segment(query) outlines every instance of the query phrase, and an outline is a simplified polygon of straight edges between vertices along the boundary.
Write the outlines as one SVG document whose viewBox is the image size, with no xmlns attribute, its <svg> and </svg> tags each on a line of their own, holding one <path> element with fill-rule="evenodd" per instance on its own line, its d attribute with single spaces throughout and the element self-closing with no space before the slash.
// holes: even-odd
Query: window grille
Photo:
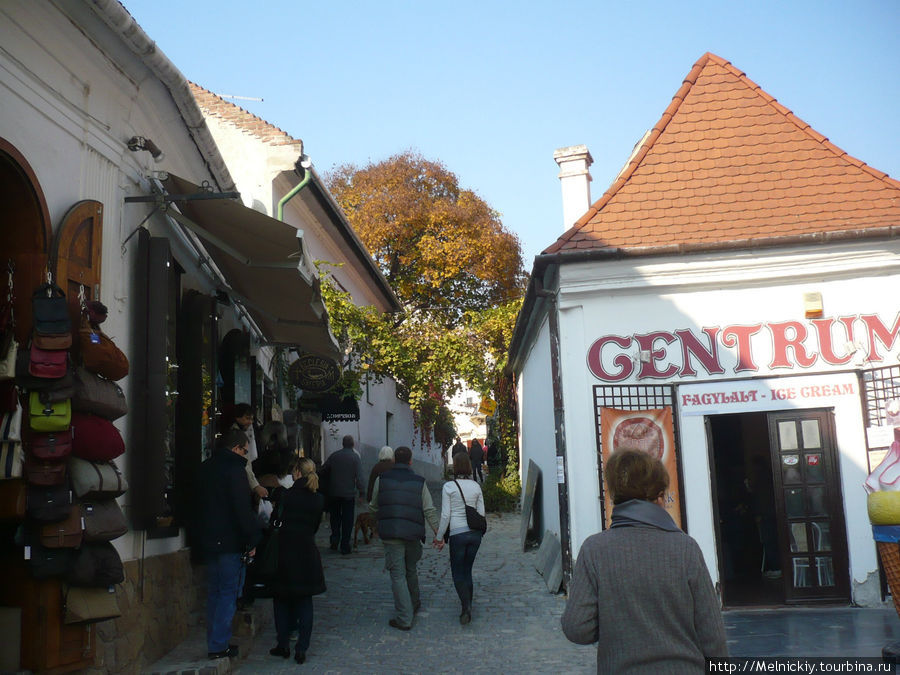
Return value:
<svg viewBox="0 0 900 675">
<path fill-rule="evenodd" d="M 886 410 L 886 403 L 893 399 L 900 399 L 900 365 L 862 370 L 862 389 L 866 426 L 878 426 L 886 424 L 887 419 Z"/>
</svg>

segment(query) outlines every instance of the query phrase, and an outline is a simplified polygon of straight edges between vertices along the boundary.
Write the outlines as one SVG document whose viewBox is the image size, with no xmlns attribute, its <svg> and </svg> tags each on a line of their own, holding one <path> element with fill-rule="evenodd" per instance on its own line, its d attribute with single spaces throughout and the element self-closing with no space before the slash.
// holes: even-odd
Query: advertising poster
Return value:
<svg viewBox="0 0 900 675">
<path fill-rule="evenodd" d="M 665 508 L 678 527 L 682 528 L 680 501 L 680 486 L 678 476 L 672 412 L 672 408 L 632 411 L 604 407 L 600 409 L 600 418 L 602 434 L 602 461 L 604 468 L 611 453 L 624 449 L 631 449 L 643 451 L 661 460 L 668 472 L 670 481 L 666 499 Z M 606 528 L 611 523 L 612 503 L 604 482 Z"/>
</svg>

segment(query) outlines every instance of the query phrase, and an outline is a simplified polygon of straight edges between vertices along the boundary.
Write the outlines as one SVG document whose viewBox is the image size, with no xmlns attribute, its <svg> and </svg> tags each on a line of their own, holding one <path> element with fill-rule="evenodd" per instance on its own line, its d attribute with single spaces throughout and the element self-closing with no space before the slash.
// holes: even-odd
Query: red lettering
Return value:
<svg viewBox="0 0 900 675">
<path fill-rule="evenodd" d="M 680 376 L 693 376 L 697 374 L 691 362 L 691 356 L 695 357 L 708 374 L 721 374 L 725 372 L 719 361 L 717 353 L 717 342 L 716 338 L 720 329 L 716 327 L 702 329 L 709 339 L 709 346 L 704 345 L 690 330 L 684 329 L 674 331 L 681 342 L 683 363 Z"/>
<path fill-rule="evenodd" d="M 656 362 L 666 358 L 666 348 L 655 349 L 654 345 L 658 340 L 662 340 L 668 345 L 676 340 L 675 336 L 665 331 L 658 331 L 646 334 L 634 336 L 640 350 L 650 352 L 650 357 L 647 362 L 642 359 L 638 375 L 638 379 L 649 378 L 665 379 L 674 376 L 678 371 L 677 365 L 671 364 L 663 371 L 657 369 Z"/>
<path fill-rule="evenodd" d="M 807 355 L 803 342 L 807 336 L 806 326 L 796 321 L 787 321 L 779 323 L 770 323 L 769 326 L 773 341 L 773 358 L 769 368 L 790 368 L 794 366 L 788 358 L 788 349 L 793 349 L 796 364 L 804 368 L 813 365 L 816 359 Z M 787 334 L 789 329 L 793 330 L 794 338 L 788 338 Z"/>
<path fill-rule="evenodd" d="M 848 384 L 841 385 L 842 391 L 841 393 L 845 394 L 849 394 L 851 395 L 856 393 L 853 383 L 846 383 Z"/>
<path fill-rule="evenodd" d="M 746 371 L 758 372 L 758 367 L 753 359 L 750 340 L 751 336 L 759 332 L 762 324 L 757 324 L 750 326 L 728 326 L 722 332 L 722 343 L 727 347 L 737 347 L 737 353 L 738 363 L 734 370 L 735 372 Z"/>
<path fill-rule="evenodd" d="M 887 351 L 891 349 L 900 331 L 900 314 L 899 312 L 892 329 L 888 330 L 877 315 L 861 315 L 860 317 L 867 327 L 869 344 L 869 352 L 866 359 L 874 362 L 882 360 L 882 356 L 879 354 L 876 343 L 876 337 L 884 346 Z"/>
<path fill-rule="evenodd" d="M 612 362 L 621 369 L 615 374 L 608 373 L 603 369 L 602 350 L 607 343 L 612 343 L 624 349 L 630 347 L 633 338 L 612 335 L 602 337 L 594 342 L 588 350 L 587 359 L 589 368 L 593 375 L 599 379 L 607 381 L 620 381 L 629 377 L 633 370 L 633 364 L 631 358 L 625 354 L 618 354 Z"/>
<path fill-rule="evenodd" d="M 843 357 L 839 357 L 835 354 L 832 337 L 832 328 L 835 322 L 834 319 L 828 318 L 826 319 L 812 319 L 811 322 L 817 331 L 819 348 L 820 353 L 824 361 L 831 365 L 843 365 L 848 363 L 852 358 L 852 352 Z M 840 320 L 844 325 L 847 337 L 847 341 L 852 342 L 853 338 L 852 323 L 856 317 L 841 317 Z"/>
</svg>

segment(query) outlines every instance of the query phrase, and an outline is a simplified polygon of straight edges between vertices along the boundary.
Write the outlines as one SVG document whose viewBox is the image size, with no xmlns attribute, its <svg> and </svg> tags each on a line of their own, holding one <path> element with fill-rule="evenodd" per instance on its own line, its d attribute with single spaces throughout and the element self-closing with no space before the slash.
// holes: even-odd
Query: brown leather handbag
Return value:
<svg viewBox="0 0 900 675">
<path fill-rule="evenodd" d="M 66 483 L 67 473 L 67 465 L 65 460 L 42 460 L 35 457 L 30 453 L 27 453 L 24 464 L 24 469 L 26 478 L 29 484 L 43 486 L 62 485 Z"/>
<path fill-rule="evenodd" d="M 121 350 L 98 328 L 92 328 L 86 317 L 82 317 L 82 322 L 79 331 L 79 341 L 80 351 L 84 366 L 89 371 L 100 375 L 108 380 L 116 381 L 125 377 L 129 371 L 129 363 L 127 358 Z"/>
<path fill-rule="evenodd" d="M 82 544 L 84 527 L 82 514 L 80 509 L 75 508 L 71 510 L 68 517 L 62 521 L 46 524 L 41 527 L 40 541 L 42 545 L 48 548 L 77 548 Z"/>
<path fill-rule="evenodd" d="M 127 533 L 128 527 L 125 516 L 115 499 L 109 499 L 100 501 L 86 502 L 80 504 L 84 525 L 84 541 L 89 542 L 110 541 Z"/>
</svg>

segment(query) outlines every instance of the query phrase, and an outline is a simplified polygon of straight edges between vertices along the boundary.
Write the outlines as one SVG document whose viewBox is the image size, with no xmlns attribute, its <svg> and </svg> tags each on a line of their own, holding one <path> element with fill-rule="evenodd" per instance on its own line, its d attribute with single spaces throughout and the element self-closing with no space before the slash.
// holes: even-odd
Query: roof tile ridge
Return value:
<svg viewBox="0 0 900 675">
<path fill-rule="evenodd" d="M 567 241 L 576 233 L 577 229 L 585 224 L 598 213 L 627 182 L 646 156 L 675 114 L 708 62 L 723 62 L 721 58 L 711 53 L 707 52 L 697 60 L 692 68 L 685 77 L 681 86 L 660 118 L 651 130 L 649 137 L 643 142 L 641 147 L 630 161 L 628 165 L 604 193 L 573 226 L 556 241 L 561 242 Z"/>
<path fill-rule="evenodd" d="M 728 62 L 724 62 L 725 67 L 734 74 L 772 108 L 814 141 L 832 153 L 840 159 L 882 181 L 891 188 L 900 189 L 900 181 L 892 178 L 886 173 L 871 167 L 861 160 L 851 155 L 835 144 L 788 108 L 743 73 Z"/>
<path fill-rule="evenodd" d="M 206 94 L 214 98 L 217 102 L 231 107 L 240 112 L 243 117 L 251 118 L 252 121 L 243 122 L 235 120 L 230 120 L 236 125 L 253 134 L 258 136 L 262 140 L 279 145 L 289 145 L 295 143 L 302 143 L 302 140 L 293 137 L 281 128 L 254 114 L 244 108 L 225 99 L 211 91 L 193 82 L 188 81 L 189 87 L 200 89 Z M 284 140 L 278 141 L 274 139 L 266 139 L 262 137 L 260 133 L 255 132 L 249 127 L 254 123 L 259 123 L 276 132 L 282 136 Z M 222 118 L 228 120 L 222 112 L 215 112 L 214 115 Z"/>
</svg>

